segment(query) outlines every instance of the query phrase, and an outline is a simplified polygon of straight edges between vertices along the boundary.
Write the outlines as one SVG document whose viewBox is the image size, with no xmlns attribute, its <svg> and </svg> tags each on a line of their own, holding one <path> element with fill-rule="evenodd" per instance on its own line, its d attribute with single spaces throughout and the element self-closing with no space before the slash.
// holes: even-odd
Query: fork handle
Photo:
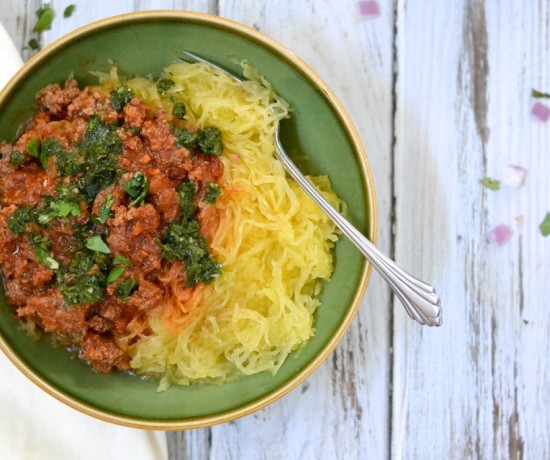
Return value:
<svg viewBox="0 0 550 460">
<path fill-rule="evenodd" d="M 442 312 L 440 299 L 432 286 L 412 276 L 397 266 L 391 259 L 386 256 L 333 207 L 319 192 L 313 185 L 298 169 L 286 154 L 277 134 L 276 139 L 276 146 L 279 158 L 283 163 L 288 173 L 323 210 L 360 251 L 387 282 L 401 302 L 412 319 L 423 325 L 438 326 L 442 325 Z"/>
</svg>

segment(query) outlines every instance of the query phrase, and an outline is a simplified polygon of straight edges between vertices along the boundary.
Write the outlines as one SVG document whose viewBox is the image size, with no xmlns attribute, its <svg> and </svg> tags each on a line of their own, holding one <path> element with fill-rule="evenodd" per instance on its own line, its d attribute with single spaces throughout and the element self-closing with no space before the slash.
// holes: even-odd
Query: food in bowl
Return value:
<svg viewBox="0 0 550 460">
<path fill-rule="evenodd" d="M 287 103 L 277 98 L 265 80 L 252 79 L 240 83 L 204 64 L 174 63 L 157 80 L 142 78 L 122 79 L 114 68 L 110 74 L 97 74 L 101 84 L 80 89 L 76 80 L 47 86 L 37 94 L 38 111 L 21 131 L 15 142 L 2 144 L 0 166 L 0 260 L 9 303 L 15 306 L 18 317 L 27 328 L 52 334 L 61 345 L 78 350 L 79 356 L 99 372 L 130 371 L 160 380 L 159 388 L 205 381 L 224 381 L 263 371 L 276 372 L 290 353 L 305 344 L 314 334 L 314 315 L 323 281 L 330 278 L 333 266 L 331 253 L 336 237 L 334 225 L 291 179 L 286 178 L 282 165 L 274 157 L 274 135 L 280 120 L 288 115 Z M 311 178 L 335 206 L 340 204 L 326 177 Z M 250 77 L 253 69 L 244 66 Z"/>
</svg>

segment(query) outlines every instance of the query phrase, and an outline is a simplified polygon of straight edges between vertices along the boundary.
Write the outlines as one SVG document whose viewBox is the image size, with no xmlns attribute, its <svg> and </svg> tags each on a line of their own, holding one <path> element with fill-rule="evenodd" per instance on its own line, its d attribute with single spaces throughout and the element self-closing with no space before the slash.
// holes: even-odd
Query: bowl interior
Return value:
<svg viewBox="0 0 550 460">
<path fill-rule="evenodd" d="M 297 162 L 305 173 L 328 174 L 337 193 L 349 206 L 348 217 L 359 229 L 372 238 L 374 230 L 373 194 L 366 159 L 345 120 L 345 115 L 334 105 L 322 84 L 307 70 L 300 69 L 298 59 L 275 43 L 252 30 L 224 20 L 197 14 L 153 13 L 126 16 L 104 21 L 80 30 L 55 43 L 30 61 L 0 96 L 0 140 L 13 141 L 17 128 L 32 114 L 35 93 L 46 84 L 65 81 L 72 72 L 82 85 L 96 83 L 89 70 L 107 71 L 115 64 L 124 75 L 154 75 L 180 56 L 181 49 L 190 50 L 237 73 L 241 70 L 234 60 L 246 59 L 273 84 L 276 91 L 289 102 L 293 110 L 292 118 L 282 123 L 282 140 L 290 155 L 307 156 L 307 160 Z M 144 380 L 126 374 L 100 375 L 61 348 L 54 348 L 47 339 L 35 340 L 22 331 L 3 295 L 0 299 L 0 346 L 21 369 L 43 388 L 66 403 L 92 415 L 118 423 L 149 428 L 189 428 L 231 419 L 263 406 L 289 390 L 310 373 L 337 343 L 355 312 L 366 285 L 367 271 L 363 257 L 342 237 L 337 244 L 333 278 L 325 287 L 321 297 L 322 304 L 316 315 L 316 335 L 306 346 L 289 357 L 276 376 L 264 373 L 239 379 L 231 383 L 176 386 L 160 394 L 156 390 L 157 382 Z"/>
</svg>

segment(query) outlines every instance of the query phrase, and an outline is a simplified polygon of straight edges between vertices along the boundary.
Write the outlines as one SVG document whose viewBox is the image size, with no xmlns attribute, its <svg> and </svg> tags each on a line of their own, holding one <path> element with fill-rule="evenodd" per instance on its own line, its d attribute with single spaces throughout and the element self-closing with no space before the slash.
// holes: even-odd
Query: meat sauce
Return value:
<svg viewBox="0 0 550 460">
<path fill-rule="evenodd" d="M 122 86 L 108 93 L 97 87 L 80 88 L 74 79 L 63 84 L 48 85 L 37 94 L 38 110 L 15 142 L 0 144 L 0 263 L 8 302 L 13 306 L 19 319 L 53 334 L 62 344 L 80 348 L 80 356 L 100 372 L 129 369 L 129 359 L 120 340 L 136 322 L 144 324 L 151 309 L 162 308 L 162 302 L 170 293 L 165 283 L 158 280 L 161 273 L 178 269 L 189 287 L 211 282 L 220 272 L 220 266 L 209 251 L 207 238 L 216 222 L 208 211 L 208 225 L 200 220 L 201 211 L 211 206 L 222 191 L 220 183 L 224 168 L 220 158 L 223 148 L 220 131 L 213 127 L 197 128 L 163 110 L 152 111 L 145 102 L 134 97 L 130 89 Z"/>
</svg>

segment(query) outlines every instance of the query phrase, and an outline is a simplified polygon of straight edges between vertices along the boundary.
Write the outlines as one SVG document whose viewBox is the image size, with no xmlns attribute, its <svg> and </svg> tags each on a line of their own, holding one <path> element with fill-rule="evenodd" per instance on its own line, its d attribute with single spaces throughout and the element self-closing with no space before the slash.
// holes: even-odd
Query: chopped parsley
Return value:
<svg viewBox="0 0 550 460">
<path fill-rule="evenodd" d="M 70 282 L 68 283 L 58 282 L 58 286 L 65 300 L 68 305 L 76 305 L 91 302 L 96 302 L 102 299 L 104 295 L 104 291 L 106 282 L 105 277 L 102 273 L 93 273 L 89 274 L 81 274 L 71 277 Z M 62 278 L 58 276 L 58 281 Z"/>
<path fill-rule="evenodd" d="M 47 205 L 43 208 L 37 211 L 37 223 L 44 225 L 56 218 L 64 218 L 69 216 L 73 216 L 77 217 L 81 215 L 80 207 L 77 203 L 63 200 L 55 200 L 50 197 L 47 197 Z"/>
<path fill-rule="evenodd" d="M 118 253 L 113 260 L 113 265 L 115 266 L 109 273 L 107 280 L 107 284 L 110 284 L 119 279 L 125 271 L 128 266 L 129 268 L 132 264 L 130 260 L 123 256 Z"/>
<path fill-rule="evenodd" d="M 209 126 L 204 128 L 200 133 L 198 139 L 198 145 L 201 150 L 203 154 L 207 155 L 216 156 L 220 156 L 223 152 L 223 143 L 221 133 L 219 129 L 213 126 Z"/>
<path fill-rule="evenodd" d="M 481 178 L 480 183 L 491 190 L 496 191 L 500 190 L 500 181 L 496 179 L 486 177 L 482 179 Z"/>
<path fill-rule="evenodd" d="M 168 260 L 180 260 L 184 262 L 187 276 L 186 280 L 187 286 L 194 287 L 198 282 L 209 283 L 219 275 L 221 268 L 209 251 L 208 245 L 206 241 L 200 233 L 200 225 L 196 219 L 192 219 L 173 222 L 168 226 L 162 242 L 160 246 L 162 250 L 162 257 Z"/>
<path fill-rule="evenodd" d="M 187 148 L 190 152 L 194 151 L 196 147 L 198 139 L 198 132 L 191 131 L 186 128 L 174 127 L 174 135 L 176 139 L 175 143 L 176 147 L 183 147 Z"/>
<path fill-rule="evenodd" d="M 204 127 L 204 130 L 191 131 L 186 128 L 174 127 L 173 133 L 176 138 L 175 145 L 178 147 L 184 147 L 193 152 L 198 147 L 204 155 L 219 156 L 223 153 L 223 142 L 220 130 L 214 126 Z"/>
<path fill-rule="evenodd" d="M 51 243 L 47 237 L 42 235 L 33 235 L 30 239 L 31 244 L 34 248 L 38 259 L 45 267 L 51 270 L 55 270 L 59 269 L 60 265 L 58 261 L 54 259 L 51 250 Z"/>
<path fill-rule="evenodd" d="M 219 184 L 215 182 L 210 182 L 206 188 L 204 197 L 205 201 L 209 204 L 214 204 L 218 197 L 220 196 L 221 192 L 221 188 Z"/>
<path fill-rule="evenodd" d="M 138 282 L 134 276 L 130 276 L 124 280 L 119 283 L 115 290 L 115 296 L 123 300 L 127 300 L 138 288 Z"/>
<path fill-rule="evenodd" d="M 149 185 L 146 177 L 141 171 L 137 171 L 131 179 L 125 182 L 124 189 L 129 196 L 134 200 L 130 202 L 130 206 L 134 206 L 143 205 L 146 197 L 149 191 Z"/>
<path fill-rule="evenodd" d="M 40 140 L 39 138 L 35 138 L 28 142 L 25 147 L 25 151 L 32 157 L 33 157 L 37 159 L 40 157 L 40 146 L 39 142 Z"/>
<path fill-rule="evenodd" d="M 120 86 L 111 91 L 110 96 L 110 102 L 112 106 L 117 112 L 121 112 L 128 103 L 134 98 L 134 94 L 132 90 L 125 86 Z"/>
<path fill-rule="evenodd" d="M 30 206 L 21 206 L 11 213 L 8 219 L 8 229 L 15 237 L 23 235 L 26 231 L 29 224 L 36 222 L 36 213 L 34 207 Z"/>
<path fill-rule="evenodd" d="M 95 235 L 86 239 L 86 247 L 92 251 L 106 254 L 110 254 L 111 252 L 109 248 L 103 240 L 101 235 Z"/>
<path fill-rule="evenodd" d="M 36 24 L 33 29 L 33 32 L 39 32 L 49 30 L 53 21 L 55 15 L 54 11 L 49 4 L 45 4 L 43 7 L 36 11 L 36 13 L 38 20 Z"/>
<path fill-rule="evenodd" d="M 193 217 L 196 209 L 195 200 L 196 195 L 195 184 L 192 180 L 188 180 L 183 182 L 178 186 L 176 190 L 178 194 L 179 198 L 179 206 L 182 211 L 185 218 Z"/>
<path fill-rule="evenodd" d="M 12 150 L 10 158 L 10 164 L 15 166 L 23 163 L 27 160 L 26 159 L 25 155 L 17 150 Z"/>
<path fill-rule="evenodd" d="M 157 83 L 157 88 L 160 93 L 164 93 L 169 90 L 169 89 L 175 85 L 174 81 L 170 79 L 159 79 Z"/>
<path fill-rule="evenodd" d="M 98 210 L 99 212 L 99 216 L 94 216 L 96 221 L 100 223 L 105 224 L 107 220 L 111 214 L 111 209 L 114 203 L 114 197 L 109 193 L 106 197 L 104 202 L 100 205 Z"/>
<path fill-rule="evenodd" d="M 172 114 L 173 114 L 175 118 L 180 119 L 184 119 L 184 118 L 186 114 L 186 109 L 185 105 L 181 102 L 175 102 L 172 109 Z"/>
</svg>

